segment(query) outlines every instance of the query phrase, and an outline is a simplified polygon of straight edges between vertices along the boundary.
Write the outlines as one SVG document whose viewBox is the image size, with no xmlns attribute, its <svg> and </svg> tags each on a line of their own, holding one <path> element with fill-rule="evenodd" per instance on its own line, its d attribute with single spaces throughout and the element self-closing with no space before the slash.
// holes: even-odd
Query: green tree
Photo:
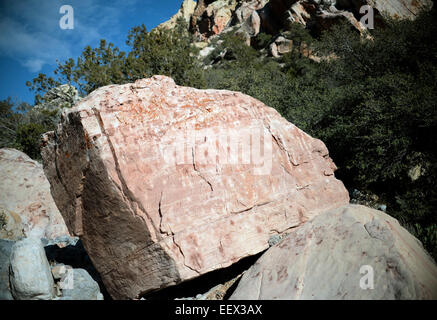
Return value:
<svg viewBox="0 0 437 320">
<path fill-rule="evenodd" d="M 371 38 L 361 37 L 347 25 L 339 25 L 324 33 L 317 43 L 318 52 L 332 58 L 320 63 L 315 73 L 308 78 L 303 76 L 296 80 L 298 90 L 294 90 L 294 107 L 283 112 L 289 119 L 326 143 L 331 154 L 339 168 L 337 175 L 349 188 L 358 188 L 376 193 L 388 204 L 388 212 L 397 218 L 423 241 L 429 251 L 435 253 L 436 235 L 429 235 L 436 230 L 437 217 L 434 211 L 437 204 L 437 194 L 433 185 L 437 178 L 435 165 L 437 158 L 437 142 L 433 137 L 437 128 L 437 65 L 436 14 L 434 10 L 420 16 L 414 21 L 389 20 L 384 28 L 377 28 L 369 34 Z M 419 172 L 413 178 L 411 171 Z"/>
<path fill-rule="evenodd" d="M 55 87 L 60 85 L 61 83 L 57 80 L 56 80 L 52 77 L 47 77 L 47 75 L 40 73 L 39 72 L 38 76 L 31 81 L 26 81 L 26 86 L 28 86 L 30 90 L 35 92 L 35 96 L 34 100 L 35 100 L 34 104 L 39 104 L 43 102 L 43 96 L 46 92 Z"/>
<path fill-rule="evenodd" d="M 126 68 L 128 71 L 128 81 L 130 82 L 138 79 L 145 78 L 158 74 L 172 77 L 178 85 L 182 85 L 196 87 L 204 87 L 203 74 L 196 56 L 197 51 L 192 44 L 192 37 L 187 31 L 187 27 L 186 22 L 182 19 L 178 19 L 175 29 L 164 29 L 166 28 L 155 29 L 149 32 L 144 25 L 133 27 L 129 33 L 127 43 L 131 48 L 126 61 Z"/>
<path fill-rule="evenodd" d="M 111 43 L 108 43 L 102 39 L 98 48 L 92 48 L 88 45 L 83 51 L 81 56 L 77 59 L 77 63 L 70 68 L 70 65 L 61 65 L 63 66 L 59 69 L 66 74 L 72 73 L 71 79 L 74 80 L 82 95 L 86 95 L 100 87 L 111 84 L 119 84 L 127 82 L 127 77 L 125 65 L 125 52 L 121 51 Z"/>
</svg>

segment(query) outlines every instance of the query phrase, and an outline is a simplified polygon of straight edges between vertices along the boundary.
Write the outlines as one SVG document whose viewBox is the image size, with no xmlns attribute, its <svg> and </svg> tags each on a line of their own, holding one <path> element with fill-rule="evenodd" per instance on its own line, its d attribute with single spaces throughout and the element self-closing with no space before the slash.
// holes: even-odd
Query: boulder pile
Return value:
<svg viewBox="0 0 437 320">
<path fill-rule="evenodd" d="M 3 147 L 0 151 L 0 300 L 42 300 L 103 299 L 99 286 L 91 277 L 86 270 L 65 265 L 59 274 L 60 263 L 53 259 L 48 259 L 47 254 L 48 248 L 56 247 L 60 252 L 76 246 L 78 238 L 71 237 L 63 218 L 58 210 L 50 192 L 50 185 L 45 175 L 41 164 L 33 160 L 20 151 Z M 93 288 L 92 294 L 85 288 Z M 82 277 L 76 277 L 76 273 L 80 273 Z M 56 277 L 53 270 L 58 270 Z M 68 282 L 70 287 L 64 286 Z"/>
</svg>

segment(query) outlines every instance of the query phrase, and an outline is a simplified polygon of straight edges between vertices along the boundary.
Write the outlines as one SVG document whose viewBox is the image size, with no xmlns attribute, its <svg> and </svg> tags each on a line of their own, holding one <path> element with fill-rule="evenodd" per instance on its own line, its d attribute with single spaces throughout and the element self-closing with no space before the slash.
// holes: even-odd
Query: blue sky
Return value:
<svg viewBox="0 0 437 320">
<path fill-rule="evenodd" d="M 41 72 L 51 76 L 56 64 L 56 60 L 63 61 L 70 57 L 77 58 L 87 44 L 95 48 L 102 38 L 112 42 L 122 50 L 127 51 L 126 41 L 128 32 L 133 26 L 145 24 L 148 30 L 165 21 L 178 11 L 182 0 L 68 0 L 0 0 L 0 99 L 4 99 L 10 96 L 16 101 L 25 101 L 33 104 L 33 93 L 25 86 L 25 82 L 34 78 Z M 71 5 L 74 10 L 74 30 L 64 30 L 60 28 L 59 21 L 63 15 L 59 12 L 61 5 Z"/>
</svg>

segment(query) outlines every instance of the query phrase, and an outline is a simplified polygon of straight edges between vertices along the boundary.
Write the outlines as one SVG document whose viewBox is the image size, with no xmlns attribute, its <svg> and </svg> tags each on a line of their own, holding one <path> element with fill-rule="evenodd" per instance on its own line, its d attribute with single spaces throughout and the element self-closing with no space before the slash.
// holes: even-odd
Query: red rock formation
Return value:
<svg viewBox="0 0 437 320">
<path fill-rule="evenodd" d="M 42 151 L 46 175 L 51 183 L 53 196 L 71 232 L 81 236 L 86 249 L 111 295 L 117 299 L 135 298 L 144 293 L 194 278 L 207 272 L 228 266 L 242 258 L 266 250 L 269 237 L 301 224 L 323 211 L 348 203 L 348 194 L 342 183 L 334 177 L 335 167 L 323 142 L 311 137 L 283 118 L 273 109 L 250 97 L 237 92 L 214 90 L 199 90 L 175 85 L 172 79 L 162 76 L 155 76 L 131 84 L 106 86 L 94 91 L 74 108 L 65 112 L 56 132 L 47 133 Z M 256 149 L 259 142 L 260 156 Z"/>
</svg>

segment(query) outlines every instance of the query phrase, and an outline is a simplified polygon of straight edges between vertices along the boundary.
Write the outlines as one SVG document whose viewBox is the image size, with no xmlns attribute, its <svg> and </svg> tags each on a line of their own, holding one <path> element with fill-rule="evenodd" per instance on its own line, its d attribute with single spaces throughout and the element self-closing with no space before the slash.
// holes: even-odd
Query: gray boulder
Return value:
<svg viewBox="0 0 437 320">
<path fill-rule="evenodd" d="M 96 281 L 95 282 L 85 269 L 71 269 L 71 274 L 67 273 L 61 280 L 63 283 L 62 296 L 59 300 L 103 300 L 103 296 L 100 291 L 99 287 Z"/>
<path fill-rule="evenodd" d="M 9 275 L 10 257 L 12 249 L 14 242 L 12 241 L 0 239 L 0 300 L 13 300 L 13 295 L 12 297 L 11 290 L 9 280 Z"/>
<path fill-rule="evenodd" d="M 54 288 L 54 282 L 51 273 L 49 264 L 41 240 L 36 238 L 27 238 L 18 241 L 13 245 L 10 260 L 10 284 L 13 297 L 17 300 L 49 300 L 53 298 L 55 293 Z"/>
<path fill-rule="evenodd" d="M 387 299 L 437 299 L 437 266 L 418 240 L 399 224 L 397 220 L 380 211 L 357 205 L 347 205 L 324 213 L 294 230 L 278 244 L 270 248 L 244 275 L 230 299 L 278 299 L 282 300 L 307 299 L 370 299 L 374 300 Z"/>
</svg>

